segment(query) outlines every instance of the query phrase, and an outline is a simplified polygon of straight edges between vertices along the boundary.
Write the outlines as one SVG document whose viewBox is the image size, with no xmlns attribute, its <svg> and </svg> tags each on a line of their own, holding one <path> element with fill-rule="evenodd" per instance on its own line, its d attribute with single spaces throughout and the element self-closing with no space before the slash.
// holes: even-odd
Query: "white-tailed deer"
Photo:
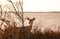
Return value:
<svg viewBox="0 0 60 39">
<path fill-rule="evenodd" d="M 30 20 L 27 16 L 27 20 L 29 20 L 28 24 L 30 25 L 27 26 L 21 27 L 25 29 L 23 30 L 30 31 L 31 30 L 33 25 L 33 20 L 34 22 L 35 18 L 31 19 Z"/>
<path fill-rule="evenodd" d="M 34 22 L 35 18 L 31 19 L 27 18 L 28 21 L 29 19 L 29 25 L 26 27 L 30 29 L 28 30 L 31 30 L 33 25 L 33 20 Z"/>
</svg>

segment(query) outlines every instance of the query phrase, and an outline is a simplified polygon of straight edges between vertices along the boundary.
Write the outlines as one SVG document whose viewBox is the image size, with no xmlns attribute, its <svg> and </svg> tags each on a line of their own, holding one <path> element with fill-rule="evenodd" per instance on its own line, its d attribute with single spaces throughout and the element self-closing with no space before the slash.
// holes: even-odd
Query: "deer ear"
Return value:
<svg viewBox="0 0 60 39">
<path fill-rule="evenodd" d="M 28 16 L 27 19 L 28 20 L 29 20 Z"/>
<path fill-rule="evenodd" d="M 32 19 L 35 20 L 35 18 Z"/>
</svg>

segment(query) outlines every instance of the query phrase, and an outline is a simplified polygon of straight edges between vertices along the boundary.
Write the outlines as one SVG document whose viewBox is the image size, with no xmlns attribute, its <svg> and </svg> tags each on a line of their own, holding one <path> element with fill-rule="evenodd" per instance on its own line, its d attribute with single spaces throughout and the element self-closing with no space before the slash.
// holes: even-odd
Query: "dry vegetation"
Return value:
<svg viewBox="0 0 60 39">
<path fill-rule="evenodd" d="M 14 25 L 11 25 L 15 27 L 8 26 L 10 27 L 6 28 L 4 29 L 6 30 L 2 30 L 0 27 L 0 39 L 60 39 L 60 33 L 51 31 L 47 31 L 44 35 L 41 31 L 40 33 L 39 31 L 34 33 L 34 34 L 29 31 L 26 30 L 25 27 L 16 27 L 15 23 Z M 5 20 L 4 19 L 4 21 L 5 21 Z M 8 23 L 8 25 L 9 25 L 9 24 Z"/>
<path fill-rule="evenodd" d="M 60 34 L 54 33 L 49 34 L 47 31 L 45 34 L 43 34 L 38 32 L 34 34 L 32 34 L 32 33 L 27 31 L 23 28 L 19 27 L 8 27 L 10 28 L 6 28 L 3 34 L 2 36 L 1 34 L 2 38 L 3 39 L 60 39 Z"/>
</svg>

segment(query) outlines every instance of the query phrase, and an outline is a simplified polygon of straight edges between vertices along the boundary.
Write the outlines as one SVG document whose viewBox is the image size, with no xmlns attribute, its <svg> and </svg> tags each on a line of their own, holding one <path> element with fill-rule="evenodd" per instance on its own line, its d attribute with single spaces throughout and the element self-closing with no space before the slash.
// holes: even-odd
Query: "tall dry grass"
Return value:
<svg viewBox="0 0 60 39">
<path fill-rule="evenodd" d="M 6 27 L 4 31 L 3 32 L 0 28 L 1 32 L 0 30 L 0 39 L 60 39 L 60 33 L 51 31 L 44 32 L 46 33 L 44 35 L 41 31 L 40 33 L 39 31 L 34 33 L 34 34 L 31 32 L 25 29 L 27 28 L 23 27 L 16 27 L 15 23 L 14 25 L 11 25 L 15 27 L 11 27 L 8 22 L 9 27 L 7 29 Z M 49 33 L 50 32 L 52 33 Z"/>
<path fill-rule="evenodd" d="M 6 28 L 2 37 L 2 39 L 60 39 L 60 33 L 54 32 L 51 33 L 47 32 L 44 34 L 43 34 L 39 32 L 32 34 L 32 33 L 27 31 L 23 28 L 19 27 L 8 27 L 10 28 Z"/>
</svg>

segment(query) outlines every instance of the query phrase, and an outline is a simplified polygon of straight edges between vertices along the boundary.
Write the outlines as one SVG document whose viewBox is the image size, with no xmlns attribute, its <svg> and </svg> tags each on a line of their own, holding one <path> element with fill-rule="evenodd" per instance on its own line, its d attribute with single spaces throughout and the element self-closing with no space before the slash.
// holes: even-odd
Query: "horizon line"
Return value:
<svg viewBox="0 0 60 39">
<path fill-rule="evenodd" d="M 60 11 L 45 11 L 47 12 L 43 11 L 39 11 L 41 12 L 37 11 L 32 11 L 34 12 L 30 11 L 26 11 L 22 13 L 60 13 Z M 15 11 L 3 11 L 2 14 L 3 12 L 6 13 L 15 13 Z M 0 13 L 1 13 L 1 12 L 0 11 Z M 21 13 L 21 12 L 20 11 L 20 13 Z"/>
</svg>

